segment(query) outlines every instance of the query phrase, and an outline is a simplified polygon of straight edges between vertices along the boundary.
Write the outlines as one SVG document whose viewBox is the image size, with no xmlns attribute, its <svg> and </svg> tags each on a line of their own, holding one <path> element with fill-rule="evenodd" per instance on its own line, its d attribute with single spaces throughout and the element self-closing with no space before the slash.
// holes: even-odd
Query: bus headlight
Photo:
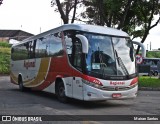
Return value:
<svg viewBox="0 0 160 124">
<path fill-rule="evenodd" d="M 100 84 L 92 82 L 82 79 L 82 82 L 87 85 L 100 89 L 102 88 L 102 84 Z"/>
<path fill-rule="evenodd" d="M 138 78 L 137 77 L 133 79 L 130 84 L 130 87 L 134 87 L 138 85 Z"/>
</svg>

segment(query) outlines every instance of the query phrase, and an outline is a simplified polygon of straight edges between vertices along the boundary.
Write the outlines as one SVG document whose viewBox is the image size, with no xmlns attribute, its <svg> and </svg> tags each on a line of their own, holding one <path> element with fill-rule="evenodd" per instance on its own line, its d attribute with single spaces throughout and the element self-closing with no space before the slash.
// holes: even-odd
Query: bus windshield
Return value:
<svg viewBox="0 0 160 124">
<path fill-rule="evenodd" d="M 135 74 L 136 69 L 135 68 L 135 62 L 134 58 L 133 45 L 129 38 L 115 37 L 105 35 L 89 33 L 88 33 L 83 34 L 87 37 L 89 44 L 89 51 L 87 55 L 86 56 L 86 70 L 88 75 L 94 76 L 98 78 L 108 76 L 127 76 L 133 74 Z"/>
</svg>

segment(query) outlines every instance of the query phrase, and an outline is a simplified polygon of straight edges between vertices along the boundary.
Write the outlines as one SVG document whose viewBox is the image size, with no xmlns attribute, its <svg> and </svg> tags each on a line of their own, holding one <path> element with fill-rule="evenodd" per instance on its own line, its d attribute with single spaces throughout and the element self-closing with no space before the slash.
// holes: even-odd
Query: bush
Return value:
<svg viewBox="0 0 160 124">
<path fill-rule="evenodd" d="M 10 48 L 8 48 L 12 46 L 7 43 L 1 42 L 0 43 L 0 74 L 9 74 L 10 70 Z"/>
<path fill-rule="evenodd" d="M 0 47 L 3 47 L 10 48 L 11 46 L 12 45 L 6 42 L 1 42 L 0 40 Z"/>
<path fill-rule="evenodd" d="M 160 79 L 153 77 L 144 76 L 140 76 L 139 79 L 139 87 L 148 87 L 155 88 L 160 87 Z"/>
<path fill-rule="evenodd" d="M 147 58 L 160 58 L 160 52 L 154 51 L 151 51 L 147 52 L 147 56 L 146 54 Z"/>
</svg>

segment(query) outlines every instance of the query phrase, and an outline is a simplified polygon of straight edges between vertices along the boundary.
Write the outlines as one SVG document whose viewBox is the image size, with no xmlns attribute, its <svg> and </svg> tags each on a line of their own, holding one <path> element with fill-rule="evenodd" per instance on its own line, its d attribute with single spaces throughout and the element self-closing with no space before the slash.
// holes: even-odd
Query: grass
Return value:
<svg viewBox="0 0 160 124">
<path fill-rule="evenodd" d="M 0 74 L 9 74 L 10 70 L 10 45 L 9 44 L 4 42 L 0 42 Z"/>
<path fill-rule="evenodd" d="M 10 48 L 11 46 L 12 45 L 5 42 L 1 42 L 0 40 L 0 47 Z"/>
<path fill-rule="evenodd" d="M 146 55 L 147 57 L 148 58 L 160 58 L 160 50 L 159 52 L 153 51 L 149 51 L 149 53 L 148 51 Z"/>
<path fill-rule="evenodd" d="M 160 89 L 160 79 L 154 77 L 144 76 L 140 76 L 139 79 L 139 87 L 150 87 L 155 88 L 159 87 Z"/>
</svg>

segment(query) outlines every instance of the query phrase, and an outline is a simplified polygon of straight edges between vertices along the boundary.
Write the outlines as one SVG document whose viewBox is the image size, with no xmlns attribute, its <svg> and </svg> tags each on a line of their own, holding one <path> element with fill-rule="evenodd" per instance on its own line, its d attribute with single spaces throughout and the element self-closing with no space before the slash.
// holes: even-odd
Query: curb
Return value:
<svg viewBox="0 0 160 124">
<path fill-rule="evenodd" d="M 139 87 L 138 90 L 145 91 L 160 91 L 160 87 L 158 88 L 146 87 Z"/>
</svg>

